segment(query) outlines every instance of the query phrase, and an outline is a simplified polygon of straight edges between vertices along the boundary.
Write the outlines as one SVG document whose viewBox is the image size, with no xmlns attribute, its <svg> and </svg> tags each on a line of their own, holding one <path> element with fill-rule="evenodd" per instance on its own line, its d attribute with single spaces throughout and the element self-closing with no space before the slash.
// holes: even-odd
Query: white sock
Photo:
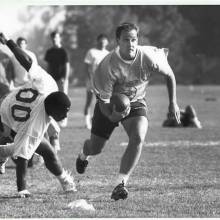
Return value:
<svg viewBox="0 0 220 220">
<path fill-rule="evenodd" d="M 57 176 L 58 180 L 63 180 L 66 175 L 66 172 L 63 170 L 61 174 L 62 175 Z"/>
<path fill-rule="evenodd" d="M 85 119 L 86 127 L 89 129 L 91 129 L 92 125 L 91 127 L 91 118 L 90 114 L 86 114 L 88 115 L 85 115 Z"/>
<path fill-rule="evenodd" d="M 89 156 L 85 155 L 82 151 L 79 155 L 79 158 L 82 160 L 88 160 Z"/>
<path fill-rule="evenodd" d="M 120 172 L 116 181 L 116 183 L 117 185 L 123 182 L 124 182 L 124 185 L 126 185 L 128 181 L 129 177 L 129 175 L 127 174 L 122 174 Z"/>
</svg>

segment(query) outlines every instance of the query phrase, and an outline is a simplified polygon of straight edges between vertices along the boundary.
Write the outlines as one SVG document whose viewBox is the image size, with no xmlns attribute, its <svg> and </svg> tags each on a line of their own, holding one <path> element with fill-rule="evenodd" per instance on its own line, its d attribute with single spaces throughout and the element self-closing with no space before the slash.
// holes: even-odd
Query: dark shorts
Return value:
<svg viewBox="0 0 220 220">
<path fill-rule="evenodd" d="M 116 126 L 117 127 L 118 126 L 120 122 L 125 121 L 125 120 L 130 118 L 139 116 L 143 116 L 147 117 L 147 107 L 143 104 L 138 102 L 132 103 L 131 108 L 131 110 L 128 116 L 127 116 L 120 121 L 115 123 L 109 120 L 101 111 L 99 106 L 98 101 L 97 101 L 95 105 L 93 118 L 92 119 L 92 126 L 91 133 L 97 136 L 104 138 L 104 139 L 108 140 L 112 133 Z"/>
</svg>

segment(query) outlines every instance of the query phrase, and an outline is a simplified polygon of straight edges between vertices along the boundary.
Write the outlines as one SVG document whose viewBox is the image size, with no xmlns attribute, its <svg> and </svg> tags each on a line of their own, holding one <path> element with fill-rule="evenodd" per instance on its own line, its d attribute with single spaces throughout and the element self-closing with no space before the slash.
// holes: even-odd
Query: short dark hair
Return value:
<svg viewBox="0 0 220 220">
<path fill-rule="evenodd" d="M 24 42 L 27 43 L 27 39 L 23 37 L 18 37 L 16 42 L 18 46 L 19 45 L 20 45 L 22 41 L 26 41 Z"/>
<path fill-rule="evenodd" d="M 57 33 L 58 34 L 60 35 L 60 32 L 58 30 L 54 30 L 56 31 L 51 32 L 50 37 L 53 39 Z"/>
<path fill-rule="evenodd" d="M 116 29 L 116 39 L 119 39 L 121 35 L 122 31 L 127 31 L 136 30 L 137 32 L 138 33 L 139 33 L 139 29 L 138 26 L 132 23 L 125 22 L 125 23 L 120 24 Z"/>
<path fill-rule="evenodd" d="M 105 34 L 102 33 L 97 36 L 97 41 L 99 41 L 100 39 L 104 39 L 103 38 L 108 40 L 108 36 Z"/>
<path fill-rule="evenodd" d="M 44 101 L 45 105 L 45 109 L 48 115 L 51 115 L 51 112 L 56 111 L 58 109 L 66 112 L 70 107 L 71 106 L 71 102 L 68 96 L 64 93 L 60 91 L 57 91 L 50 94 L 46 97 Z"/>
</svg>

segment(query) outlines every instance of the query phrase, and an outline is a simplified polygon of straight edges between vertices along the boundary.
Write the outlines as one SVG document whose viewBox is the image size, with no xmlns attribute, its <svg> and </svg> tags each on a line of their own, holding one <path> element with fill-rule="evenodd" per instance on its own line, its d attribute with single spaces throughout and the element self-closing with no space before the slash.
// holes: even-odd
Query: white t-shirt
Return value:
<svg viewBox="0 0 220 220">
<path fill-rule="evenodd" d="M 16 132 L 16 135 L 14 139 L 14 157 L 21 157 L 26 159 L 30 159 L 42 140 L 50 122 L 51 118 L 46 114 L 45 110 L 44 101 L 47 95 L 58 90 L 57 84 L 51 76 L 37 64 L 33 64 L 29 70 L 30 80 L 25 85 L 20 88 L 15 90 L 8 94 L 1 104 L 0 111 L 1 118 L 3 123 Z"/>
<path fill-rule="evenodd" d="M 146 88 L 148 84 L 151 74 L 154 74 L 154 72 L 163 72 L 163 74 L 169 73 L 171 68 L 170 67 L 167 60 L 168 50 L 164 48 L 160 49 L 155 47 L 149 46 L 137 46 L 137 52 L 135 58 L 131 61 L 126 61 L 121 58 L 118 52 L 118 48 L 108 54 L 103 60 L 98 67 L 93 77 L 94 91 L 103 101 L 108 102 L 113 93 L 120 93 L 125 94 L 129 97 L 132 102 L 143 99 L 146 94 Z"/>
<path fill-rule="evenodd" d="M 14 87 L 19 87 L 23 85 L 30 80 L 29 79 L 28 73 L 23 66 L 19 63 L 14 55 L 13 55 L 11 59 L 13 64 L 15 77 L 14 80 Z M 30 51 L 25 49 L 24 51 L 31 57 L 32 61 L 32 62 L 37 64 L 37 59 L 34 53 Z"/>
<path fill-rule="evenodd" d="M 87 64 L 91 65 L 91 74 L 92 74 L 91 76 L 92 78 L 99 64 L 103 59 L 109 52 L 108 50 L 104 49 L 105 50 L 100 50 L 96 48 L 93 48 L 89 50 L 88 51 L 85 57 L 84 62 Z M 92 85 L 91 86 L 91 82 L 92 81 L 88 80 L 86 82 L 87 89 L 91 89 Z"/>
</svg>

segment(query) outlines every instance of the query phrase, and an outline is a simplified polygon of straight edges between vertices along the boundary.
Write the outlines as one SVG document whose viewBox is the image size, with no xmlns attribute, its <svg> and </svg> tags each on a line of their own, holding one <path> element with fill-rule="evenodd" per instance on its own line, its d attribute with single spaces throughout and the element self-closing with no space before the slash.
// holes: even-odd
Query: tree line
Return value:
<svg viewBox="0 0 220 220">
<path fill-rule="evenodd" d="M 123 22 L 135 22 L 140 28 L 140 44 L 169 48 L 169 53 L 168 60 L 176 75 L 177 83 L 182 84 L 220 84 L 220 73 L 219 75 L 220 59 L 220 6 L 196 5 L 198 6 L 170 5 L 127 5 L 97 6 L 63 5 L 61 6 L 31 6 L 27 7 L 27 13 L 22 14 L 19 19 L 24 22 L 24 30 L 17 34 L 25 34 L 28 39 L 30 47 L 38 56 L 39 62 L 44 65 L 43 59 L 46 50 L 50 45 L 49 32 L 55 29 L 61 30 L 63 37 L 63 46 L 68 50 L 73 73 L 72 78 L 77 79 L 80 85 L 84 83 L 85 78 L 83 61 L 86 51 L 95 45 L 95 41 L 98 34 L 103 33 L 107 34 L 110 40 L 109 49 L 115 48 L 115 30 L 116 26 Z M 160 78 L 156 79 L 151 83 L 160 83 Z"/>
</svg>

